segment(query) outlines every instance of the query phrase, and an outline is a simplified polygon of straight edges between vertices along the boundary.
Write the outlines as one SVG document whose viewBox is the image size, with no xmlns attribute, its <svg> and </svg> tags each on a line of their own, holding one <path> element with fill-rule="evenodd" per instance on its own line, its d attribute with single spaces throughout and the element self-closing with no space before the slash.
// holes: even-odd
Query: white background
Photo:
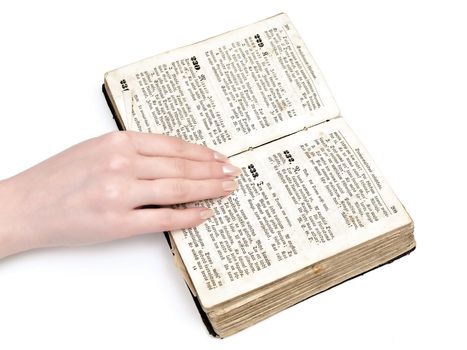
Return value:
<svg viewBox="0 0 467 350">
<path fill-rule="evenodd" d="M 116 128 L 100 90 L 104 72 L 160 52 L 195 42 L 284 11 L 288 13 L 323 72 L 346 119 L 366 146 L 415 221 L 417 248 L 411 255 L 312 298 L 225 340 L 212 339 L 207 333 L 181 277 L 175 267 L 163 236 L 155 234 L 92 247 L 42 250 L 22 254 L 0 261 L 0 349 L 156 349 L 164 346 L 227 349 L 250 348 L 252 344 L 278 348 L 286 347 L 383 349 L 406 348 L 465 348 L 466 302 L 465 272 L 466 218 L 466 144 L 467 54 L 466 50 L 467 12 L 460 1 L 393 1 L 385 3 L 374 1 L 193 1 L 133 1 L 85 2 L 10 1 L 2 3 L 0 14 L 0 178 L 8 177 L 80 141 Z"/>
</svg>

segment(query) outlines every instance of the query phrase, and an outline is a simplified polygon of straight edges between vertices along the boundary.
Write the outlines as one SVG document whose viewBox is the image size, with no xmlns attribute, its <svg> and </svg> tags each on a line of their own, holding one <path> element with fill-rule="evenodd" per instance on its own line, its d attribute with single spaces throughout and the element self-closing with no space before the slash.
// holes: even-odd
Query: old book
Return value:
<svg viewBox="0 0 467 350">
<path fill-rule="evenodd" d="M 280 14 L 254 24 L 184 47 L 142 60 L 109 72 L 105 76 L 104 91 L 119 127 L 123 129 L 171 134 L 192 142 L 204 144 L 230 156 L 231 162 L 242 168 L 238 190 L 226 198 L 203 201 L 203 205 L 214 209 L 216 215 L 198 227 L 169 233 L 171 247 L 176 261 L 210 330 L 221 337 L 233 334 L 313 295 L 401 256 L 414 249 L 413 222 L 356 136 L 344 120 L 315 62 L 286 14 Z M 187 203 L 180 206 L 197 206 L 201 203 Z"/>
</svg>

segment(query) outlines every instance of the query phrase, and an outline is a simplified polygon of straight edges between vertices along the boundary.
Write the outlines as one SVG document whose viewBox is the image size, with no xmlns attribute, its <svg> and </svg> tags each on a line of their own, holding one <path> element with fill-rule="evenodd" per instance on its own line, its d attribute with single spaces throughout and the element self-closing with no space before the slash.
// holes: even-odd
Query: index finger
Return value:
<svg viewBox="0 0 467 350">
<path fill-rule="evenodd" d="M 149 156 L 174 157 L 200 161 L 212 161 L 229 162 L 229 158 L 224 155 L 205 146 L 188 142 L 178 137 L 161 134 L 128 131 L 138 152 L 142 155 Z"/>
</svg>

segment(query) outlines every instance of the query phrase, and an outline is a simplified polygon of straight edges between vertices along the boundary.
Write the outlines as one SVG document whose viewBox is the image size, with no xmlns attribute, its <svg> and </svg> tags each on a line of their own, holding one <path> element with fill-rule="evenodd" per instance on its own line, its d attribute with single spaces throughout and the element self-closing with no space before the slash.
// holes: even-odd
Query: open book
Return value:
<svg viewBox="0 0 467 350">
<path fill-rule="evenodd" d="M 229 197 L 203 201 L 202 205 L 213 209 L 216 215 L 198 227 L 169 233 L 171 247 L 176 261 L 210 330 L 220 337 L 228 336 L 315 294 L 403 255 L 414 249 L 413 222 L 358 139 L 341 116 L 337 106 L 317 66 L 286 14 L 280 14 L 257 23 L 108 72 L 105 76 L 104 91 L 120 129 L 162 133 L 178 136 L 188 141 L 207 145 L 229 156 L 232 163 L 242 168 L 238 189 Z M 180 206 L 199 206 L 200 202 Z"/>
</svg>

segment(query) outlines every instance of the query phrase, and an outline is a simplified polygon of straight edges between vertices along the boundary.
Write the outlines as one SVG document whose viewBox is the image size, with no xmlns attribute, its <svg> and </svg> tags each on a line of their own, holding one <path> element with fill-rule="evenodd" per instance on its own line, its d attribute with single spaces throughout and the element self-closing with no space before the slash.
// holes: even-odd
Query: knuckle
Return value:
<svg viewBox="0 0 467 350">
<path fill-rule="evenodd" d="M 176 175 L 180 177 L 186 177 L 188 174 L 188 166 L 187 162 L 183 159 L 178 158 L 174 158 L 172 162 L 173 162 L 172 166 L 175 171 Z"/>
<path fill-rule="evenodd" d="M 110 145 L 114 147 L 117 146 L 127 146 L 132 143 L 131 142 L 131 137 L 129 132 L 125 131 L 114 131 L 107 134 L 106 140 Z"/>
<path fill-rule="evenodd" d="M 186 144 L 186 142 L 182 139 L 177 137 L 173 137 L 174 149 L 177 155 L 182 156 L 185 154 Z"/>
<path fill-rule="evenodd" d="M 161 218 L 160 219 L 161 221 L 159 226 L 161 231 L 168 231 L 172 230 L 175 226 L 175 221 L 174 216 L 172 211 L 168 210 L 164 210 L 161 214 Z"/>
<path fill-rule="evenodd" d="M 121 154 L 118 154 L 114 153 L 109 156 L 105 163 L 105 168 L 110 171 L 119 171 L 126 170 L 130 168 L 130 164 L 131 162 L 129 157 L 125 155 Z"/>
<path fill-rule="evenodd" d="M 106 183 L 102 185 L 102 190 L 101 194 L 105 202 L 108 202 L 117 201 L 121 199 L 123 195 L 123 188 L 120 181 L 112 180 L 110 180 L 106 182 Z"/>
<path fill-rule="evenodd" d="M 112 235 L 117 238 L 119 232 L 122 228 L 123 222 L 121 214 L 115 211 L 108 208 L 106 208 L 100 213 L 101 219 L 101 223 L 105 224 L 106 228 L 108 228 L 108 232 Z"/>
<path fill-rule="evenodd" d="M 188 191 L 186 184 L 182 181 L 175 181 L 172 186 L 172 193 L 176 201 L 180 202 L 184 201 L 187 197 Z"/>
<path fill-rule="evenodd" d="M 104 179 L 106 180 L 96 181 L 93 185 L 88 187 L 83 193 L 84 197 L 89 204 L 90 208 L 100 214 L 103 222 L 109 222 L 104 219 L 106 214 L 112 213 L 122 202 L 125 192 L 121 182 L 114 179 Z"/>
</svg>

